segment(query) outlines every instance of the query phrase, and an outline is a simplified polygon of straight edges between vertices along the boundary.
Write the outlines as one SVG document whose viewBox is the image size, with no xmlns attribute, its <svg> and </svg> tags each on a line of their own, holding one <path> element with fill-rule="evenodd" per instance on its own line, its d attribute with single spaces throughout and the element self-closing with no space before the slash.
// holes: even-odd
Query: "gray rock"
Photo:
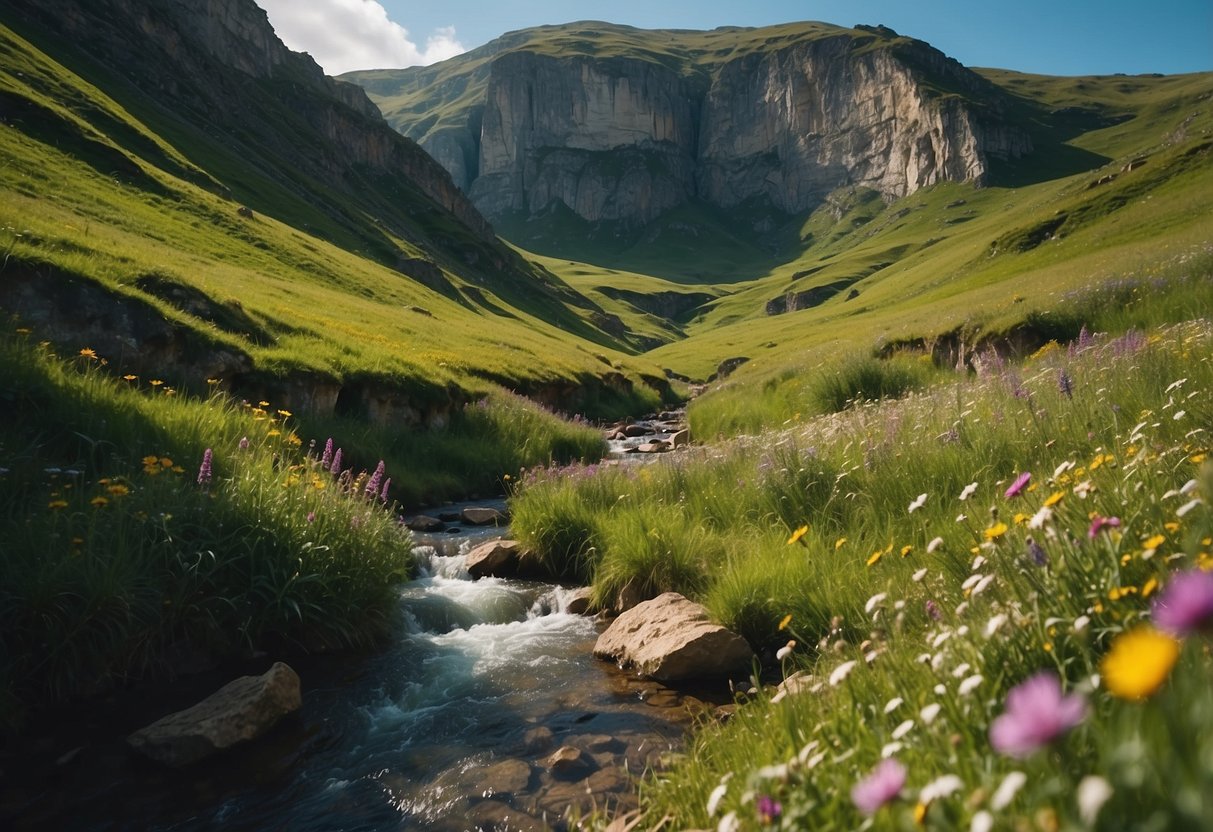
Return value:
<svg viewBox="0 0 1213 832">
<path fill-rule="evenodd" d="M 649 426 L 640 424 L 629 424 L 623 428 L 624 437 L 639 437 L 649 435 L 654 432 Z"/>
<path fill-rule="evenodd" d="M 591 605 L 592 591 L 590 587 L 581 587 L 574 590 L 564 598 L 564 612 L 577 615 L 584 615 L 589 614 Z"/>
<path fill-rule="evenodd" d="M 184 766 L 264 734 L 285 716 L 301 708 L 300 680 L 297 674 L 285 663 L 277 662 L 263 676 L 246 676 L 233 681 L 192 707 L 169 715 L 130 735 L 126 740 L 133 749 L 158 762 L 173 767 Z"/>
<path fill-rule="evenodd" d="M 677 448 L 689 445 L 690 441 L 690 430 L 684 428 L 671 434 L 668 441 L 671 448 Z"/>
<path fill-rule="evenodd" d="M 444 524 L 443 520 L 426 515 L 417 515 L 406 520 L 404 525 L 412 531 L 423 532 L 437 532 L 443 530 Z"/>
<path fill-rule="evenodd" d="M 461 518 L 464 523 L 478 526 L 495 525 L 499 526 L 507 524 L 507 516 L 500 510 L 489 507 L 467 507 L 462 510 Z"/>
<path fill-rule="evenodd" d="M 634 668 L 639 675 L 663 681 L 672 681 L 692 678 L 725 676 L 746 671 L 753 661 L 753 653 L 746 641 L 736 634 L 710 621 L 706 609 L 677 593 L 670 592 L 639 604 L 619 616 L 600 636 L 594 648 L 594 656 Z"/>
<path fill-rule="evenodd" d="M 518 541 L 510 540 L 496 540 L 481 544 L 469 551 L 465 559 L 465 565 L 470 575 L 474 578 L 489 576 L 511 576 L 517 574 L 521 552 Z"/>
<path fill-rule="evenodd" d="M 554 737 L 552 731 L 545 726 L 538 726 L 528 730 L 525 734 L 523 740 L 525 752 L 532 754 L 537 754 L 548 750 L 552 745 L 554 741 Z"/>
<path fill-rule="evenodd" d="M 656 441 L 652 442 L 644 443 L 636 447 L 636 452 L 646 454 L 662 453 L 671 450 L 671 446 L 667 443 L 663 441 Z"/>
<path fill-rule="evenodd" d="M 564 780 L 579 780 L 590 774 L 596 768 L 593 760 L 580 749 L 570 745 L 566 745 L 559 748 L 543 761 L 543 765 L 551 772 L 554 777 Z"/>
<path fill-rule="evenodd" d="M 478 773 L 478 781 L 482 797 L 491 797 L 497 795 L 511 795 L 525 791 L 529 785 L 532 773 L 532 766 L 523 760 L 515 759 L 507 759 L 484 768 Z"/>
</svg>

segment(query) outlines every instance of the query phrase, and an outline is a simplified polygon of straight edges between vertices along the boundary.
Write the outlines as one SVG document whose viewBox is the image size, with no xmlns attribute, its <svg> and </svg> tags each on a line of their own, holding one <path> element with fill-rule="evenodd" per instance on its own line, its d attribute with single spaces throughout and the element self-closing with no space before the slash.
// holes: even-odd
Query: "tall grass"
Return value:
<svg viewBox="0 0 1213 832">
<path fill-rule="evenodd" d="M 811 692 L 779 699 L 761 691 L 725 726 L 704 726 L 682 763 L 646 781 L 641 794 L 649 824 L 669 815 L 676 827 L 721 828 L 858 828 L 865 822 L 849 792 L 883 757 L 896 757 L 910 772 L 904 800 L 876 814 L 872 828 L 909 828 L 918 794 L 933 779 L 948 776 L 946 792 L 916 808 L 930 827 L 961 830 L 993 820 L 996 828 L 1203 828 L 1213 822 L 1213 757 L 1192 739 L 1213 729 L 1212 667 L 1206 645 L 1192 638 L 1169 680 L 1144 702 L 1118 697 L 1101 664 L 1110 647 L 1150 619 L 1149 606 L 1179 569 L 1213 569 L 1209 430 L 1213 427 L 1213 327 L 1203 321 L 1169 327 L 1148 337 L 1136 331 L 1047 348 L 1022 364 L 987 364 L 983 373 L 894 401 L 866 403 L 795 428 L 654 464 L 637 473 L 614 469 L 586 478 L 534 479 L 515 498 L 517 532 L 526 537 L 530 523 L 559 528 L 559 506 L 580 503 L 578 528 L 589 526 L 604 565 L 616 534 L 636 544 L 633 529 L 673 508 L 681 534 L 706 535 L 720 544 L 695 550 L 707 554 L 702 573 L 678 586 L 747 638 L 773 665 L 773 647 L 798 642 L 784 669 L 804 671 Z M 1011 688 L 1044 669 L 1087 698 L 1088 712 L 1078 729 L 1028 759 L 1013 759 L 992 749 L 988 731 Z M 1088 775 L 1112 790 L 1109 803 L 1090 824 L 1073 796 Z M 1011 771 L 1026 772 L 1027 784 L 1006 801 L 991 798 Z M 763 796 L 781 804 L 777 818 L 758 810 Z M 629 579 L 613 571 L 612 586 Z"/>
</svg>

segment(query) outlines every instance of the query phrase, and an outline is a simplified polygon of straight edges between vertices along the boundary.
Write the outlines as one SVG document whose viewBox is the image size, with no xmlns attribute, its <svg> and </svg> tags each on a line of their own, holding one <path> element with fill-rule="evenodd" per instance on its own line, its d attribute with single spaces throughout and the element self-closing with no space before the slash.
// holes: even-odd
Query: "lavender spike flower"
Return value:
<svg viewBox="0 0 1213 832">
<path fill-rule="evenodd" d="M 213 454 L 211 448 L 206 448 L 204 452 L 197 479 L 198 484 L 205 487 L 210 485 L 212 477 L 212 472 Z"/>
<path fill-rule="evenodd" d="M 331 466 L 334 451 L 333 440 L 330 436 L 326 442 L 321 459 L 321 466 L 327 469 Z"/>
<path fill-rule="evenodd" d="M 391 483 L 391 478 L 387 477 L 384 482 L 379 496 L 381 503 L 386 504 L 388 500 L 389 491 Z"/>
<path fill-rule="evenodd" d="M 380 460 L 377 466 L 365 485 L 365 495 L 373 500 L 378 495 L 383 476 L 385 472 L 385 464 L 383 460 Z"/>
<path fill-rule="evenodd" d="M 341 448 L 338 448 L 335 452 L 329 469 L 330 473 L 336 476 L 340 474 L 342 469 L 342 458 L 343 452 Z"/>
</svg>

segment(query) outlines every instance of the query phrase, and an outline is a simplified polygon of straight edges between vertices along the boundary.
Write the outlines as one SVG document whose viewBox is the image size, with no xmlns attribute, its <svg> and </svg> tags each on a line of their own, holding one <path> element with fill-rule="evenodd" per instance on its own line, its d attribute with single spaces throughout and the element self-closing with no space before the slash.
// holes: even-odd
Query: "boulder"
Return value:
<svg viewBox="0 0 1213 832">
<path fill-rule="evenodd" d="M 563 601 L 564 607 L 563 611 L 571 614 L 580 615 L 589 615 L 592 596 L 592 591 L 590 587 L 581 587 L 570 591 L 564 597 Z"/>
<path fill-rule="evenodd" d="M 504 525 L 507 521 L 506 515 L 500 510 L 489 507 L 467 507 L 462 510 L 461 517 L 462 521 L 470 525 L 482 526 L 493 525 Z"/>
<path fill-rule="evenodd" d="M 267 732 L 283 717 L 301 708 L 300 679 L 286 663 L 277 662 L 262 676 L 247 676 L 234 680 L 194 706 L 167 716 L 131 734 L 126 740 L 133 749 L 156 761 L 172 767 L 185 766 L 233 746 L 253 739 Z"/>
<path fill-rule="evenodd" d="M 465 565 L 470 575 L 474 578 L 489 576 L 510 576 L 517 573 L 521 553 L 518 541 L 508 540 L 494 540 L 477 546 L 469 551 L 465 559 Z"/>
<path fill-rule="evenodd" d="M 570 745 L 566 745 L 559 748 L 543 761 L 544 766 L 549 770 L 555 778 L 566 780 L 579 780 L 590 774 L 596 767 L 594 761 L 580 749 Z"/>
<path fill-rule="evenodd" d="M 686 446 L 690 443 L 690 430 L 685 428 L 672 433 L 667 441 L 672 449 Z"/>
<path fill-rule="evenodd" d="M 623 428 L 623 432 L 626 437 L 639 437 L 651 434 L 653 431 L 649 426 L 640 424 L 633 423 L 628 425 Z"/>
<path fill-rule="evenodd" d="M 669 592 L 636 606 L 620 615 L 600 636 L 594 648 L 594 656 L 634 668 L 639 675 L 663 681 L 672 681 L 691 678 L 725 676 L 749 669 L 755 655 L 742 637 L 710 621 L 706 609 L 677 593 Z"/>
<path fill-rule="evenodd" d="M 636 447 L 636 452 L 645 454 L 660 453 L 671 450 L 671 446 L 663 441 L 655 441 L 641 444 Z"/>
<path fill-rule="evenodd" d="M 461 522 L 462 517 L 459 511 L 443 511 L 438 513 L 438 519 L 445 523 L 457 523 Z"/>
<path fill-rule="evenodd" d="M 419 515 L 405 520 L 405 526 L 413 531 L 420 532 L 435 532 L 442 531 L 444 527 L 444 522 L 437 518 L 426 515 Z"/>
<path fill-rule="evenodd" d="M 530 782 L 532 771 L 530 764 L 518 759 L 506 759 L 481 770 L 477 778 L 482 797 L 490 797 L 494 795 L 512 795 L 526 790 Z"/>
</svg>

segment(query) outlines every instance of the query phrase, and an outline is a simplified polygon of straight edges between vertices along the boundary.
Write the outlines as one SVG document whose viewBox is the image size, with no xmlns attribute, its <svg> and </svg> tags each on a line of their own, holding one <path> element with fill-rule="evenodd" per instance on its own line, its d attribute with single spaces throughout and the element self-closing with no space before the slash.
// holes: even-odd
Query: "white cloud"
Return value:
<svg viewBox="0 0 1213 832">
<path fill-rule="evenodd" d="M 331 76 L 355 69 L 390 68 L 429 64 L 455 56 L 467 50 L 457 40 L 454 26 L 438 28 L 427 37 L 423 48 L 419 47 L 406 29 L 390 19 L 384 7 L 375 0 L 312 0 L 303 4 L 295 0 L 258 0 L 259 5 L 265 9 L 275 30 L 284 43 L 293 50 L 308 52 Z"/>
</svg>

